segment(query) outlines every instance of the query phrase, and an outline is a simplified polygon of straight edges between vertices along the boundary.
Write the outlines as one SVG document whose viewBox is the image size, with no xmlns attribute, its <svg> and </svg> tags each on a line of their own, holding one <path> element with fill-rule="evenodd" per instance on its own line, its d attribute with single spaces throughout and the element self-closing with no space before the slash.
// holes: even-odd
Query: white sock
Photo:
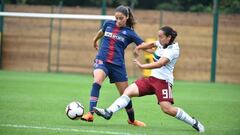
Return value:
<svg viewBox="0 0 240 135">
<path fill-rule="evenodd" d="M 182 121 L 183 121 L 188 124 L 192 126 L 193 126 L 193 123 L 194 125 L 196 121 L 188 114 L 183 110 L 181 108 L 177 108 L 177 113 L 175 117 L 176 118 Z"/>
<path fill-rule="evenodd" d="M 122 96 L 115 100 L 115 101 L 111 106 L 107 108 L 107 111 L 115 113 L 116 112 L 120 110 L 121 110 L 121 109 L 126 107 L 130 101 L 130 98 L 126 95 L 122 95 Z"/>
</svg>

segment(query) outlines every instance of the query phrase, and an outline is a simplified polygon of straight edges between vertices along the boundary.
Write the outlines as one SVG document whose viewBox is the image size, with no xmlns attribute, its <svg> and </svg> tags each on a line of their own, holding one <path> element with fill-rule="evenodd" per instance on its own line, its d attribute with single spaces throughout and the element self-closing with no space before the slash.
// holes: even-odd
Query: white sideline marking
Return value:
<svg viewBox="0 0 240 135">
<path fill-rule="evenodd" d="M 35 129 L 42 129 L 56 131 L 65 131 L 78 132 L 93 133 L 103 134 L 118 135 L 146 135 L 144 134 L 133 134 L 129 133 L 117 132 L 104 131 L 94 130 L 89 130 L 73 129 L 74 128 L 70 129 L 60 128 L 55 127 L 57 128 L 52 127 L 36 126 L 21 125 L 9 124 L 0 124 L 1 127 L 5 127 L 18 128 Z"/>
</svg>

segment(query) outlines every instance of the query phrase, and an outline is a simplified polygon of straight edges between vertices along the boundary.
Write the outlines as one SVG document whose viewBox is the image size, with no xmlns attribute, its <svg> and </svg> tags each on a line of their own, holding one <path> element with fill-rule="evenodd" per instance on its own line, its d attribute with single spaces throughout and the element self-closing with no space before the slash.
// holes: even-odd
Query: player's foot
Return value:
<svg viewBox="0 0 240 135">
<path fill-rule="evenodd" d="M 81 119 L 81 120 L 89 122 L 93 122 L 94 118 L 92 113 L 88 112 L 88 113 L 82 116 Z"/>
<path fill-rule="evenodd" d="M 194 118 L 192 119 L 195 119 L 196 122 L 195 123 L 192 127 L 197 130 L 197 131 L 201 133 L 205 131 L 205 129 L 203 125 L 196 119 Z"/>
<path fill-rule="evenodd" d="M 99 116 L 100 116 L 106 119 L 107 120 L 109 120 L 112 116 L 112 112 L 108 112 L 106 109 L 96 108 L 98 107 L 93 107 L 94 112 Z"/>
<path fill-rule="evenodd" d="M 131 122 L 129 119 L 128 122 L 128 123 L 132 125 L 142 127 L 146 127 L 146 124 L 143 122 L 136 120 L 133 121 L 135 122 Z"/>
</svg>

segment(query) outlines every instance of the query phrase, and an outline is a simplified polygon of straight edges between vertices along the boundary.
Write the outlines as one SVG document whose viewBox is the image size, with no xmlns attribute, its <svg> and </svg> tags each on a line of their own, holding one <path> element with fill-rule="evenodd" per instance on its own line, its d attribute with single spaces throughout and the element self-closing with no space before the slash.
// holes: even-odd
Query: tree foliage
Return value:
<svg viewBox="0 0 240 135">
<path fill-rule="evenodd" d="M 129 7 L 140 9 L 146 9 L 161 10 L 176 11 L 180 11 L 201 12 L 211 12 L 212 10 L 213 4 L 213 0 L 105 0 L 108 7 L 115 7 L 121 4 L 131 6 Z M 57 5 L 62 1 L 64 6 L 80 6 L 101 7 L 102 3 L 103 0 L 5 0 L 5 3 L 20 4 L 41 5 Z M 240 0 L 219 0 L 219 8 L 222 13 L 240 13 Z"/>
</svg>

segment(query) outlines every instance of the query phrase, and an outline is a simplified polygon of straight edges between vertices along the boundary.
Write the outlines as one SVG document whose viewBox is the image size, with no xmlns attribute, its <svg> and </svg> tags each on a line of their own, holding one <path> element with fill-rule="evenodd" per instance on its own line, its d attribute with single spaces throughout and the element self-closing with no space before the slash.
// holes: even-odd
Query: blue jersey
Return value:
<svg viewBox="0 0 240 135">
<path fill-rule="evenodd" d="M 102 31 L 104 32 L 104 35 L 102 39 L 102 43 L 100 47 L 99 51 L 96 57 L 96 59 L 99 59 L 105 62 L 111 63 L 117 65 L 124 65 L 124 51 L 127 47 L 127 46 L 133 42 L 137 45 L 139 45 L 144 42 L 143 41 L 135 32 L 134 30 L 129 27 L 117 27 L 116 25 L 116 21 L 111 20 L 107 20 L 102 27 Z"/>
</svg>

